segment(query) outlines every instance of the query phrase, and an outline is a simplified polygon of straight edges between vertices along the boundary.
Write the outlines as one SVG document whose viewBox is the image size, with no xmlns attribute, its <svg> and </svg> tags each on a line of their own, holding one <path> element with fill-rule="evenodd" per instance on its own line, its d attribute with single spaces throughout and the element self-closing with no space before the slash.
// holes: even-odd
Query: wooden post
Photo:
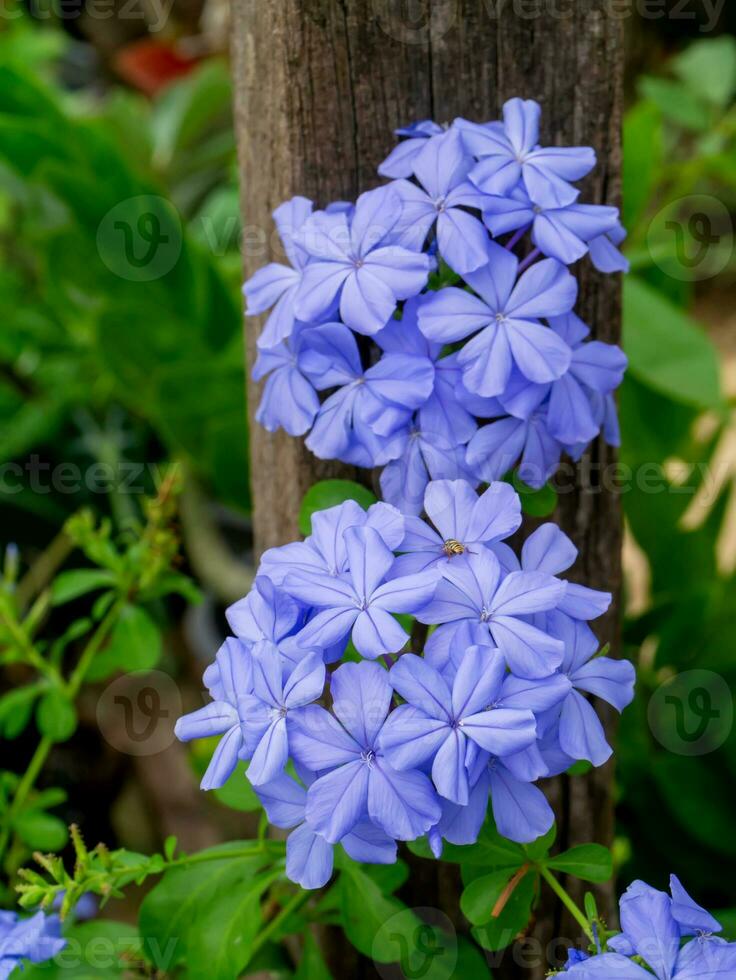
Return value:
<svg viewBox="0 0 736 980">
<path fill-rule="evenodd" d="M 447 123 L 458 115 L 481 122 L 498 116 L 503 101 L 514 96 L 537 99 L 542 105 L 542 140 L 549 144 L 591 145 L 597 150 L 598 166 L 584 184 L 584 201 L 617 205 L 620 186 L 620 131 L 622 100 L 623 22 L 615 4 L 599 0 L 233 0 L 233 64 L 245 239 L 245 268 L 248 275 L 271 257 L 274 239 L 271 212 L 282 201 L 301 193 L 322 206 L 333 200 L 351 198 L 379 183 L 375 168 L 394 145 L 393 128 L 425 117 Z M 254 521 L 257 550 L 295 538 L 299 501 L 310 484 L 336 469 L 312 458 L 298 439 L 269 435 L 252 420 L 260 392 L 251 384 L 249 394 Z M 601 472 L 615 462 L 615 453 L 598 443 L 576 468 L 568 493 L 562 494 L 558 520 L 582 550 L 572 577 L 618 593 L 620 578 L 621 517 L 618 498 L 602 484 Z M 590 841 L 610 842 L 612 834 L 611 769 L 606 766 L 585 778 L 554 780 L 549 794 L 557 807 L 561 846 Z M 616 343 L 620 338 L 620 284 L 617 277 L 600 277 L 585 260 L 575 272 L 581 283 L 578 311 L 598 339 Z M 565 919 L 547 919 L 538 924 L 541 936 L 577 936 Z M 617 604 L 597 628 L 617 648 Z M 247 359 L 252 366 L 258 326 L 247 320 Z M 433 895 L 434 901 L 452 914 L 457 895 Z M 432 904 L 427 894 L 419 904 Z"/>
</svg>

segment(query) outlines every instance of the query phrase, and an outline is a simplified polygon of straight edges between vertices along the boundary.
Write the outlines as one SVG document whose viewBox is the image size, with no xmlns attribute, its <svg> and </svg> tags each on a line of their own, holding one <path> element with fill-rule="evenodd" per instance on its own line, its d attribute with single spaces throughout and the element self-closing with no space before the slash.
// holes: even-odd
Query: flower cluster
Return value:
<svg viewBox="0 0 736 980">
<path fill-rule="evenodd" d="M 621 382 L 627 360 L 618 347 L 587 339 L 589 329 L 574 312 L 578 283 L 566 267 L 589 253 L 596 267 L 609 273 L 627 267 L 617 247 L 624 235 L 615 208 L 578 203 L 579 190 L 571 184 L 591 171 L 596 157 L 590 148 L 543 148 L 538 145 L 539 105 L 513 98 L 505 105 L 503 121 L 478 125 L 459 118 L 446 129 L 427 121 L 397 132 L 405 138 L 378 169 L 390 182 L 361 196 L 354 206 L 340 201 L 321 211 L 299 196 L 277 208 L 274 216 L 289 264 L 270 263 L 244 284 L 248 315 L 272 311 L 260 336 L 254 379 L 267 378 L 256 419 L 270 431 L 282 427 L 292 436 L 309 434 L 306 443 L 316 456 L 364 467 L 382 467 L 382 496 L 405 513 L 419 514 L 427 482 L 438 479 L 465 479 L 476 485 L 498 479 L 516 466 L 525 482 L 539 488 L 556 471 L 563 450 L 576 459 L 599 433 L 618 445 L 618 426 L 612 393 Z"/>
<path fill-rule="evenodd" d="M 67 942 L 61 938 L 59 917 L 55 915 L 47 916 L 40 911 L 28 918 L 20 918 L 13 912 L 0 910 L 0 980 L 6 980 L 18 966 L 22 968 L 23 962 L 41 963 L 50 959 L 63 949 Z"/>
<path fill-rule="evenodd" d="M 206 790 L 224 785 L 239 760 L 249 761 L 247 773 L 274 825 L 292 830 L 287 842 L 287 874 L 305 887 L 321 887 L 332 872 L 332 846 L 339 843 L 354 859 L 385 864 L 396 859 L 396 842 L 426 835 L 438 857 L 444 840 L 462 845 L 476 841 L 490 802 L 499 832 L 517 841 L 532 841 L 549 829 L 554 816 L 536 781 L 583 759 L 600 766 L 611 754 L 600 722 L 585 694 L 594 694 L 621 710 L 632 699 L 634 674 L 631 664 L 596 655 L 599 646 L 587 622 L 605 612 L 611 596 L 561 579 L 577 556 L 572 542 L 553 524 L 544 524 L 527 539 L 519 558 L 505 541 L 521 524 L 520 498 L 507 483 L 493 483 L 479 496 L 468 481 L 430 481 L 423 500 L 426 522 L 380 501 L 365 511 L 352 500 L 314 514 L 309 538 L 265 552 L 252 591 L 226 612 L 232 633 L 203 677 L 213 701 L 176 723 L 180 739 L 222 736 L 201 784 Z M 400 618 L 409 615 L 419 624 L 435 625 L 421 656 L 407 651 L 411 639 Z M 328 670 L 340 658 L 350 661 Z"/>
<path fill-rule="evenodd" d="M 566 968 L 556 977 L 583 980 L 597 978 L 604 980 L 650 980 L 653 974 L 660 980 L 703 980 L 736 976 L 736 943 L 729 943 L 714 934 L 721 931 L 721 927 L 714 917 L 693 901 L 675 875 L 670 876 L 670 894 L 657 890 L 641 881 L 635 881 L 626 891 L 620 901 L 620 917 L 622 932 L 608 939 L 606 945 L 607 951 L 590 956 L 577 950 L 571 951 Z"/>
</svg>

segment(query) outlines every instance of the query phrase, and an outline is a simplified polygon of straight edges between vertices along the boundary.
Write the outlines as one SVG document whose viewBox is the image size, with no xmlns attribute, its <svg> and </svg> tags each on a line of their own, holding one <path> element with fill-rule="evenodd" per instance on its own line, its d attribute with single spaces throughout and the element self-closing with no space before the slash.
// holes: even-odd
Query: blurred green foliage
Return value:
<svg viewBox="0 0 736 980">
<path fill-rule="evenodd" d="M 638 876 L 659 886 L 673 867 L 707 906 L 734 904 L 728 883 L 736 870 L 736 847 L 729 831 L 732 806 L 727 787 L 736 773 L 736 732 L 726 724 L 727 740 L 714 750 L 687 756 L 692 746 L 677 728 L 684 718 L 686 731 L 697 731 L 700 710 L 707 711 L 709 675 L 689 675 L 679 695 L 682 707 L 652 697 L 666 681 L 687 670 L 709 671 L 723 678 L 730 689 L 736 688 L 736 576 L 719 568 L 717 553 L 733 483 L 714 455 L 734 426 L 734 405 L 721 392 L 719 356 L 704 327 L 688 313 L 698 295 L 734 283 L 733 216 L 736 206 L 736 39 L 725 36 L 695 42 L 670 61 L 668 77 L 644 77 L 639 84 L 640 98 L 626 116 L 624 147 L 624 217 L 629 233 L 627 252 L 633 269 L 625 284 L 624 342 L 632 366 L 621 391 L 622 461 L 632 475 L 623 498 L 628 525 L 649 564 L 649 594 L 644 611 L 626 622 L 625 644 L 638 665 L 637 700 L 623 715 L 618 743 L 619 825 L 630 844 L 630 861 L 622 871 L 622 881 Z M 727 715 L 729 698 L 712 701 L 711 710 Z"/>
<path fill-rule="evenodd" d="M 36 452 L 52 467 L 72 461 L 83 473 L 95 462 L 118 469 L 123 461 L 139 465 L 151 490 L 151 474 L 141 465 L 181 456 L 221 502 L 248 509 L 248 492 L 241 312 L 239 294 L 238 226 L 229 79 L 226 65 L 214 59 L 168 89 L 152 104 L 120 90 L 103 100 L 66 94 L 39 80 L 36 63 L 55 50 L 54 44 L 32 45 L 21 25 L 17 49 L 5 33 L 0 47 L 0 352 L 0 464 L 23 464 Z M 29 509 L 56 524 L 80 503 L 79 493 L 34 494 L 17 468 L 6 469 L 5 507 Z M 30 67 L 22 64 L 25 43 L 31 46 Z"/>
</svg>

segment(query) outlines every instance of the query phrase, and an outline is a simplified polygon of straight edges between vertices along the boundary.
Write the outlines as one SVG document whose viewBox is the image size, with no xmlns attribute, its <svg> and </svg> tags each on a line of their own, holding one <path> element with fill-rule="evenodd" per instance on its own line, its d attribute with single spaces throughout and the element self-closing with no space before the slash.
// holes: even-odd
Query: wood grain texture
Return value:
<svg viewBox="0 0 736 980">
<path fill-rule="evenodd" d="M 354 198 L 379 182 L 374 169 L 394 145 L 393 128 L 424 117 L 445 123 L 460 115 L 479 121 L 497 117 L 503 101 L 517 95 L 538 100 L 543 105 L 543 142 L 592 145 L 598 153 L 598 166 L 583 187 L 585 201 L 617 205 L 620 191 L 620 140 L 623 47 L 622 23 L 607 0 L 262 0 L 233 0 L 233 56 L 243 215 L 246 228 L 245 269 L 247 276 L 278 252 L 270 214 L 279 203 L 298 193 L 322 206 L 334 199 Z M 618 593 L 620 585 L 621 516 L 618 497 L 602 484 L 616 454 L 597 443 L 577 467 L 570 466 L 557 518 L 582 552 L 571 577 Z M 255 532 L 257 550 L 295 538 L 299 501 L 311 482 L 346 469 L 314 460 L 298 439 L 268 434 L 252 421 L 260 390 L 251 384 L 249 394 Z M 584 778 L 553 780 L 549 790 L 558 810 L 561 844 L 611 840 L 613 823 L 610 766 Z M 614 342 L 620 338 L 620 284 L 617 277 L 600 277 L 586 261 L 575 271 L 581 283 L 578 310 L 598 339 Z M 422 904 L 437 903 L 451 914 L 457 899 L 437 872 L 421 874 Z M 538 920 L 539 936 L 577 935 L 568 922 L 542 908 Z M 618 605 L 595 628 L 618 649 Z M 544 976 L 544 966 L 512 964 L 509 975 Z M 247 363 L 253 362 L 258 324 L 247 320 Z M 601 892 L 602 907 L 611 906 L 612 891 Z"/>
</svg>

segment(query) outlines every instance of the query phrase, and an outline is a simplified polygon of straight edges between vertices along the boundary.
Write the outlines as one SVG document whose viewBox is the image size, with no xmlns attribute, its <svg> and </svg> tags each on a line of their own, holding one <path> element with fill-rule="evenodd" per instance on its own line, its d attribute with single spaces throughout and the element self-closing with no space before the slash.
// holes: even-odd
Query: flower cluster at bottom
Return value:
<svg viewBox="0 0 736 980">
<path fill-rule="evenodd" d="M 253 590 L 227 611 L 233 632 L 203 676 L 213 702 L 179 720 L 176 730 L 181 740 L 222 735 L 201 785 L 207 790 L 224 784 L 240 759 L 249 762 L 247 773 L 274 826 L 293 829 L 287 843 L 287 874 L 306 888 L 320 887 L 331 875 L 333 845 L 340 843 L 352 858 L 388 864 L 396 860 L 396 843 L 427 835 L 435 856 L 441 855 L 444 841 L 467 845 L 476 841 L 490 804 L 498 831 L 519 843 L 534 840 L 550 829 L 554 815 L 536 781 L 564 771 L 579 759 L 601 766 L 612 754 L 588 693 L 622 710 L 633 697 L 634 670 L 630 663 L 597 655 L 598 643 L 587 622 L 605 612 L 611 596 L 559 578 L 578 554 L 571 541 L 553 524 L 542 525 L 525 542 L 520 557 L 504 542 L 522 523 L 519 497 L 507 483 L 492 483 L 481 496 L 465 481 L 433 481 L 423 500 L 427 520 L 403 516 L 387 503 L 377 503 L 365 511 L 352 500 L 314 514 L 308 540 L 265 552 Z M 421 657 L 406 651 L 410 638 L 398 618 L 410 614 L 418 624 L 434 625 Z M 349 660 L 330 672 L 326 667 L 341 659 Z"/>
<path fill-rule="evenodd" d="M 714 934 L 720 932 L 722 927 L 713 916 L 693 901 L 675 875 L 670 876 L 670 896 L 640 881 L 633 881 L 620 900 L 620 919 L 622 932 L 609 938 L 606 943 L 607 951 L 592 956 L 577 950 L 571 950 L 565 970 L 555 975 L 557 980 L 568 977 L 575 980 L 650 980 L 653 974 L 660 980 L 725 980 L 736 977 L 736 943 L 729 943 Z"/>
</svg>

